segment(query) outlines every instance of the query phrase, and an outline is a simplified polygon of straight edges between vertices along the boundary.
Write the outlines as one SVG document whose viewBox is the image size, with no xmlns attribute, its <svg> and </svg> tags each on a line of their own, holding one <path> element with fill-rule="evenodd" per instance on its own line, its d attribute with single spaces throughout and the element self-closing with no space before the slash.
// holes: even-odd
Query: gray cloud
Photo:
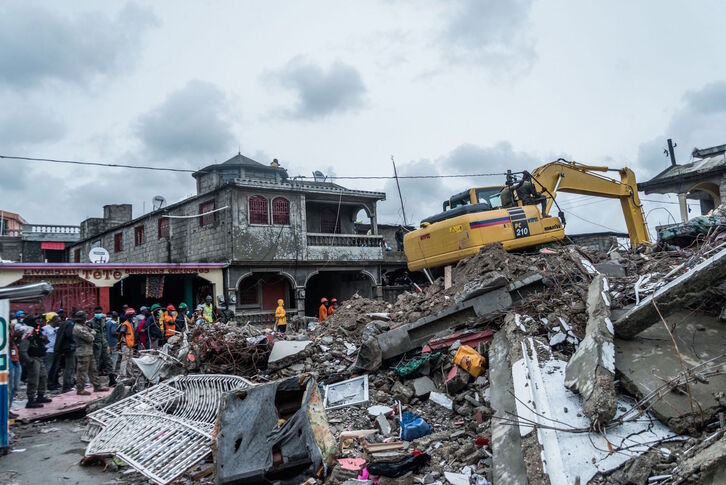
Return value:
<svg viewBox="0 0 726 485">
<path fill-rule="evenodd" d="M 133 3 L 126 4 L 113 19 L 99 12 L 88 12 L 72 17 L 62 15 L 45 8 L 23 2 L 14 2 L 0 7 L 0 82 L 15 88 L 29 87 L 48 80 L 57 80 L 84 85 L 96 78 L 124 70 L 137 58 L 140 39 L 143 33 L 158 21 L 152 12 Z"/>
<path fill-rule="evenodd" d="M 318 119 L 337 113 L 359 110 L 363 104 L 366 88 L 360 74 L 354 67 L 339 61 L 334 62 L 327 70 L 316 64 L 308 62 L 299 56 L 289 61 L 283 68 L 267 75 L 267 79 L 276 79 L 281 86 L 294 92 L 297 97 L 297 102 L 294 108 L 283 113 L 288 117 L 302 119 Z"/>
<path fill-rule="evenodd" d="M 136 127 L 136 134 L 150 155 L 157 158 L 184 158 L 197 164 L 201 163 L 200 158 L 209 160 L 212 156 L 230 154 L 234 146 L 234 138 L 227 98 L 223 92 L 213 84 L 195 79 L 179 90 L 172 93 L 157 107 L 140 117 Z"/>
<path fill-rule="evenodd" d="M 519 171 L 536 167 L 543 162 L 530 154 L 515 151 L 509 142 L 500 142 L 495 145 L 487 147 L 470 144 L 462 144 L 446 155 L 433 161 L 426 159 L 398 165 L 398 175 L 426 175 L 504 173 L 509 169 Z M 491 177 L 439 179 L 404 179 L 400 181 L 408 223 L 417 224 L 421 219 L 442 211 L 442 202 L 454 194 L 475 186 L 499 185 L 504 183 L 504 175 L 495 175 Z M 382 222 L 402 223 L 403 219 L 395 180 L 389 180 L 385 183 L 384 190 L 387 194 L 387 200 L 381 204 L 379 211 Z"/>
<path fill-rule="evenodd" d="M 16 109 L 0 112 L 0 146 L 4 154 L 8 154 L 15 149 L 29 145 L 35 145 L 59 140 L 66 132 L 65 126 L 53 116 L 37 106 L 24 104 Z"/>
<path fill-rule="evenodd" d="M 671 117 L 664 134 L 642 143 L 638 149 L 637 165 L 643 175 L 640 180 L 646 180 L 666 168 L 670 162 L 663 150 L 667 147 L 666 138 L 673 138 L 677 144 L 676 153 L 678 163 L 686 163 L 690 161 L 693 148 L 702 148 L 725 143 L 723 126 L 726 126 L 726 81 L 719 81 L 704 85 L 702 88 L 688 91 L 683 95 L 681 104 Z"/>
<path fill-rule="evenodd" d="M 528 70 L 536 59 L 533 39 L 530 34 L 529 22 L 532 0 L 499 1 L 495 0 L 459 0 L 455 2 L 446 2 L 446 9 L 452 11 L 440 37 L 443 43 L 445 57 L 454 62 L 479 63 L 498 67 L 497 73 L 508 76 Z"/>
</svg>

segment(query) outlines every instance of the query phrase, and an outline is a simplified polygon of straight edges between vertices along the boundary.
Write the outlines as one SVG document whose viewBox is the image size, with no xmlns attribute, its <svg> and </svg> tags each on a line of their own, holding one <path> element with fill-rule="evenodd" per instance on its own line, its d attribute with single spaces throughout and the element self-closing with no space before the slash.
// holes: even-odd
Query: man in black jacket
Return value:
<svg viewBox="0 0 726 485">
<path fill-rule="evenodd" d="M 73 376 L 76 368 L 75 361 L 75 342 L 73 336 L 73 327 L 75 323 L 72 319 L 65 319 L 61 324 L 57 333 L 54 349 L 55 354 L 60 358 L 64 365 L 62 379 L 62 393 L 71 391 L 73 388 Z"/>
<path fill-rule="evenodd" d="M 24 323 L 34 328 L 24 335 L 21 341 L 20 348 L 20 357 L 23 365 L 27 370 L 27 399 L 26 408 L 39 408 L 43 407 L 43 403 L 50 403 L 51 399 L 45 396 L 47 384 L 47 371 L 45 367 L 44 359 L 46 352 L 47 337 L 42 333 L 42 317 L 38 316 L 32 322 L 28 322 L 29 318 L 25 319 Z"/>
</svg>

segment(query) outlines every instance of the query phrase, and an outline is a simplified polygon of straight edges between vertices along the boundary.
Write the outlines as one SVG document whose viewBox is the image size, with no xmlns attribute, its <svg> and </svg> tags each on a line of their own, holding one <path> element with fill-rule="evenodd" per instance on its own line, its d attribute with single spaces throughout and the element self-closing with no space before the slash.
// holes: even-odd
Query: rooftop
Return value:
<svg viewBox="0 0 726 485">
<path fill-rule="evenodd" d="M 682 182 L 692 179 L 696 179 L 726 171 L 726 144 L 703 149 L 693 149 L 692 156 L 699 159 L 687 164 L 680 164 L 672 165 L 667 168 L 648 181 L 638 183 L 638 189 L 647 193 L 651 190 L 670 185 L 676 182 Z"/>
</svg>

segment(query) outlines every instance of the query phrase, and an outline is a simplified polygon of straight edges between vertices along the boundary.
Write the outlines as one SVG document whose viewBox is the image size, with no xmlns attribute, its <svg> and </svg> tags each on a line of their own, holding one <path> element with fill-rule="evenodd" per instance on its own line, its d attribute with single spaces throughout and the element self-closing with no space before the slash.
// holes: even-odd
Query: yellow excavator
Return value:
<svg viewBox="0 0 726 485">
<path fill-rule="evenodd" d="M 650 243 L 649 237 L 633 171 L 628 168 L 613 169 L 603 166 L 591 166 L 559 159 L 536 168 L 532 173 L 524 172 L 519 182 L 512 173 L 508 172 L 506 185 L 473 188 L 453 196 L 443 203 L 443 212 L 422 220 L 420 228 L 406 234 L 404 238 L 404 250 L 409 270 L 413 271 L 452 264 L 477 253 L 483 245 L 500 241 L 505 250 L 516 250 L 553 242 L 564 239 L 565 216 L 561 210 L 557 216 L 548 215 L 557 193 L 562 192 L 616 199 L 620 200 L 632 248 Z M 599 174 L 615 170 L 620 176 L 620 182 Z"/>
</svg>

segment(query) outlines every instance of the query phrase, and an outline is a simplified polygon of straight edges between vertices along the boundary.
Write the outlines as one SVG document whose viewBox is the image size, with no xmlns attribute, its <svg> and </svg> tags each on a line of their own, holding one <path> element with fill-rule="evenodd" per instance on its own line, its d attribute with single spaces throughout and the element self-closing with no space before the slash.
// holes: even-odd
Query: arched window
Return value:
<svg viewBox="0 0 726 485">
<path fill-rule="evenodd" d="M 321 213 L 320 219 L 321 233 L 340 233 L 340 228 L 339 221 L 337 216 L 337 212 L 331 209 L 324 209 Z"/>
<path fill-rule="evenodd" d="M 249 202 L 250 224 L 269 224 L 268 207 L 268 202 L 266 198 L 257 195 L 249 197 Z"/>
<path fill-rule="evenodd" d="M 290 225 L 290 203 L 286 198 L 282 197 L 277 197 L 272 200 L 272 218 L 273 224 L 278 225 Z"/>
</svg>

